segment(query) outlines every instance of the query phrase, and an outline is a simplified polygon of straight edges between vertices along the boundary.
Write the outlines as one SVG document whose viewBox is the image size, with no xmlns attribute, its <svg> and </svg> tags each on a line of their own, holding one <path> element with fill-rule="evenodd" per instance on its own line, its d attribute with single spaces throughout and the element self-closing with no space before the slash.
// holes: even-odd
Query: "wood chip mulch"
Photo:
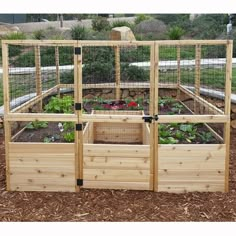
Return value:
<svg viewBox="0 0 236 236">
<path fill-rule="evenodd" d="M 231 135 L 231 151 L 230 174 L 230 193 L 201 193 L 197 192 L 180 194 L 173 194 L 161 192 L 157 193 L 145 191 L 104 190 L 83 190 L 78 193 L 15 192 L 6 192 L 5 177 L 4 145 L 2 135 L 0 138 L 0 221 L 94 221 L 236 221 L 236 129 Z"/>
</svg>

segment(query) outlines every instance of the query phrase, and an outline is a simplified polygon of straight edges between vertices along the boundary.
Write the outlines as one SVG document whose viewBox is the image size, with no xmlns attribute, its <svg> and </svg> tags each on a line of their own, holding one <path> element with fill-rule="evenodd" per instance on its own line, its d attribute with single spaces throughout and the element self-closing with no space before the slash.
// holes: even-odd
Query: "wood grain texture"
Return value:
<svg viewBox="0 0 236 236">
<path fill-rule="evenodd" d="M 75 191 L 75 163 L 74 144 L 53 144 L 31 143 L 9 143 L 9 152 L 10 190 L 17 191 Z"/>
</svg>

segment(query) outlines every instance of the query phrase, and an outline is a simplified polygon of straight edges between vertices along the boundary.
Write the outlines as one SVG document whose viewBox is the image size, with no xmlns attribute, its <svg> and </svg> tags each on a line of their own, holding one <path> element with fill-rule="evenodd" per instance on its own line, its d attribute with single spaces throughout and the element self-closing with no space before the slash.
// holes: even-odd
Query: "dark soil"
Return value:
<svg viewBox="0 0 236 236">
<path fill-rule="evenodd" d="M 236 221 L 236 129 L 231 134 L 230 179 L 230 189 L 229 193 L 222 193 L 218 192 L 212 193 L 201 193 L 197 192 L 178 194 L 159 192 L 114 190 L 90 190 L 84 189 L 77 193 L 17 192 L 7 192 L 5 182 L 5 170 L 4 149 L 3 136 L 0 137 L 0 221 Z"/>
</svg>

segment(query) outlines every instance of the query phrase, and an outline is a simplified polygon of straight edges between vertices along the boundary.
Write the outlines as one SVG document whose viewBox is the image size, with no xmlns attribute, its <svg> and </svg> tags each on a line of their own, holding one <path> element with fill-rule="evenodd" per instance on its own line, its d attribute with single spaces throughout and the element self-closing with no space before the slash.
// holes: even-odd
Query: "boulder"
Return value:
<svg viewBox="0 0 236 236">
<path fill-rule="evenodd" d="M 125 41 L 134 41 L 136 40 L 134 35 L 132 31 L 129 27 L 125 26 L 121 26 L 123 27 L 117 27 L 113 28 L 110 34 L 110 38 L 111 40 L 115 40 L 120 41 L 118 40 Z"/>
</svg>

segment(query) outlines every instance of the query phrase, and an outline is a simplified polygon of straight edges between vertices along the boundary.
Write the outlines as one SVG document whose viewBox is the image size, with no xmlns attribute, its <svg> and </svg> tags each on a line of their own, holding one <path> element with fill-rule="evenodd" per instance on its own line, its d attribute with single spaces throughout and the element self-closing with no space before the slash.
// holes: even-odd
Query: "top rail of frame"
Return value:
<svg viewBox="0 0 236 236">
<path fill-rule="evenodd" d="M 161 46 L 164 45 L 168 46 L 168 45 L 172 46 L 183 45 L 225 45 L 231 42 L 233 40 L 170 40 L 148 41 L 123 41 L 101 40 L 100 41 L 94 40 L 42 40 L 2 40 L 2 44 L 15 45 L 23 45 L 28 46 L 26 45 L 35 46 L 73 46 L 78 44 L 82 46 L 136 46 L 150 46 L 154 44 L 155 43 Z"/>
</svg>

